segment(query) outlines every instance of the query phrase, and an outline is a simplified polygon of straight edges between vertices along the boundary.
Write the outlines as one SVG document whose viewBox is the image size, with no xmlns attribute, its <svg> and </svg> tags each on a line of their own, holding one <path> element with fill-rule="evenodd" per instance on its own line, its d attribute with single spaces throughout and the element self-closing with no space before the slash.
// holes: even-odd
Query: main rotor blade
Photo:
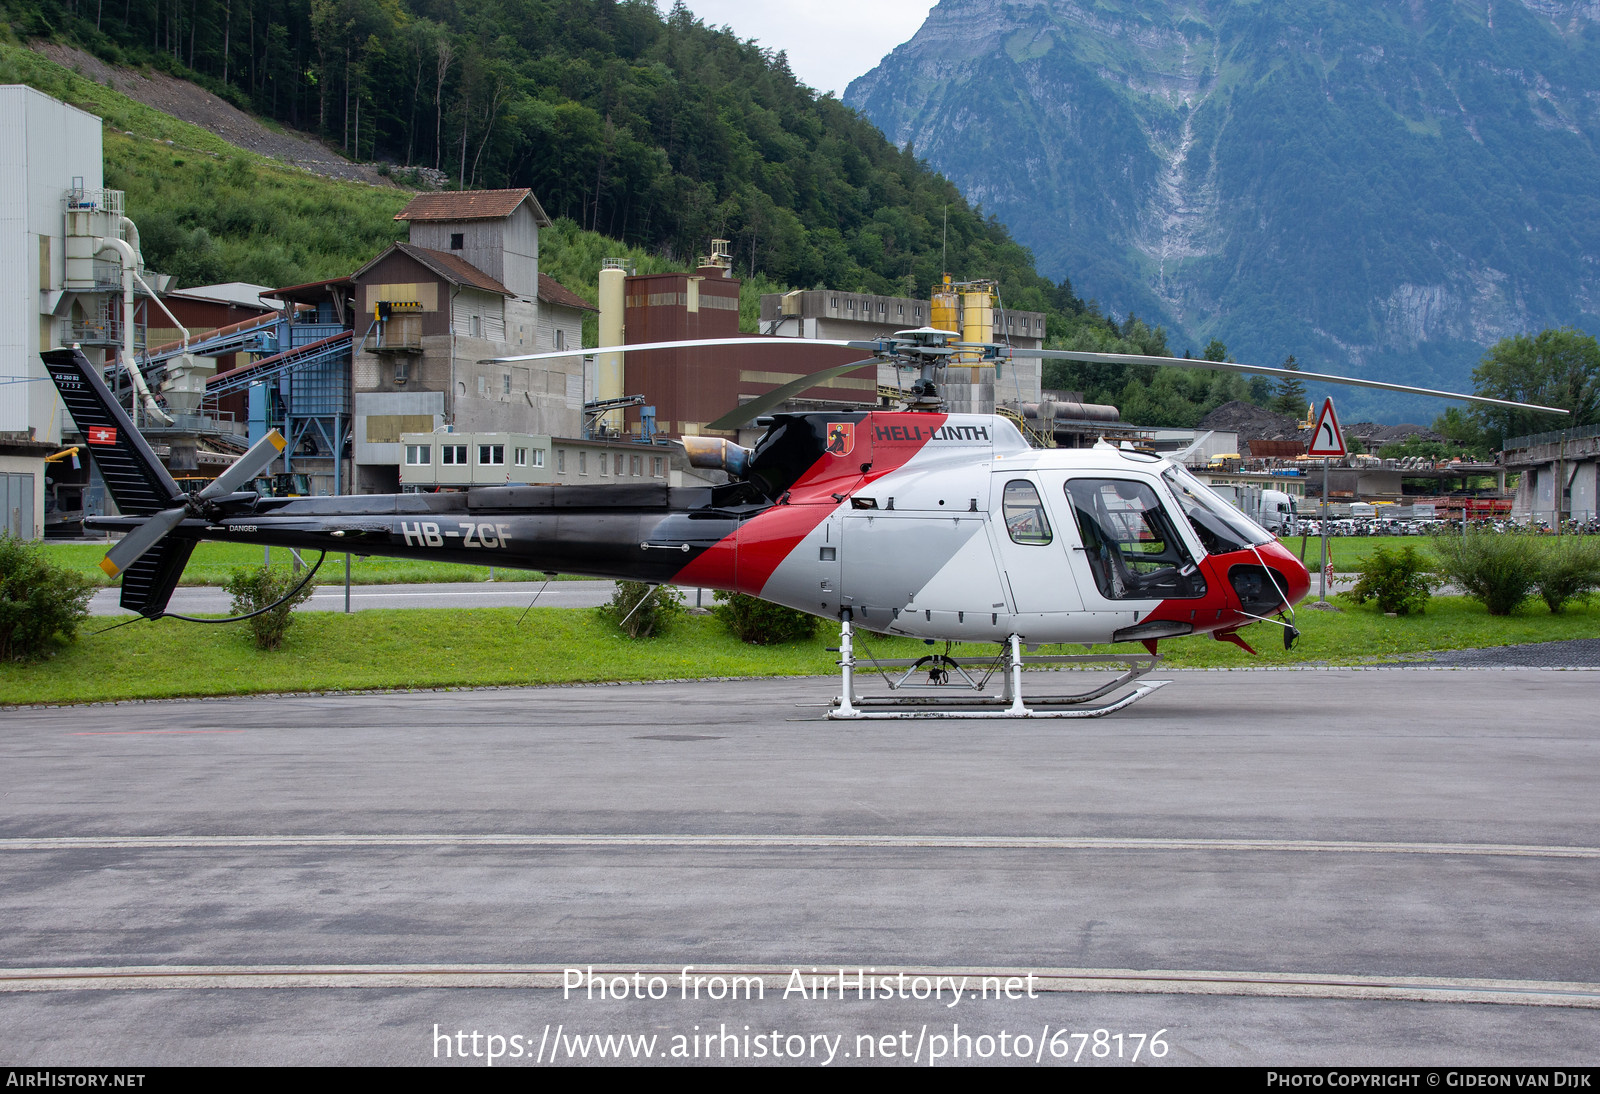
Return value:
<svg viewBox="0 0 1600 1094">
<path fill-rule="evenodd" d="M 202 499 L 208 500 L 233 493 L 255 478 L 270 465 L 286 446 L 286 442 L 281 433 L 275 429 L 270 431 L 201 491 L 198 496 Z"/>
<path fill-rule="evenodd" d="M 584 348 L 486 359 L 479 363 L 503 363 L 565 358 L 612 353 L 622 353 L 693 347 L 756 345 L 770 347 L 833 346 L 869 350 L 878 349 L 879 343 L 871 341 L 855 341 L 776 337 L 753 337 L 715 338 L 628 344 L 617 346 Z"/>
<path fill-rule="evenodd" d="M 1000 359 L 1013 358 L 1049 358 L 1071 360 L 1088 363 L 1153 365 L 1167 367 L 1184 367 L 1355 386 L 1448 399 L 1462 400 L 1478 404 L 1567 415 L 1570 411 L 1559 408 L 1371 380 L 1279 368 L 1223 362 L 1138 355 L 1090 352 L 1086 351 L 1002 348 L 997 355 Z"/>
<path fill-rule="evenodd" d="M 1196 451 L 1213 435 L 1215 431 L 1208 431 L 1180 451 L 1171 454 L 1169 458 L 1178 463 L 1184 463 L 1188 457 Z"/>
<path fill-rule="evenodd" d="M 183 506 L 156 513 L 124 537 L 112 547 L 99 565 L 108 576 L 115 577 L 125 571 L 162 539 L 186 517 L 188 511 Z"/>
<path fill-rule="evenodd" d="M 709 430 L 729 430 L 734 429 L 778 406 L 785 401 L 828 380 L 875 363 L 880 359 L 874 357 L 812 373 L 785 384 L 725 414 L 705 427 Z"/>
</svg>

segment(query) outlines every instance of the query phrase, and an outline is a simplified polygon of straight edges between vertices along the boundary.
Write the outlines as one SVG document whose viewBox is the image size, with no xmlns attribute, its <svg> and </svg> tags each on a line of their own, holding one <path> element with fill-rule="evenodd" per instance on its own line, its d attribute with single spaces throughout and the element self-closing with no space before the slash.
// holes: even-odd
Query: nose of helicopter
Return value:
<svg viewBox="0 0 1600 1094">
<path fill-rule="evenodd" d="M 1280 571 L 1285 577 L 1288 602 L 1291 606 L 1298 603 L 1308 595 L 1310 590 L 1310 575 L 1304 564 L 1279 541 L 1274 540 L 1261 545 L 1258 549 L 1264 561 L 1273 568 Z"/>
</svg>

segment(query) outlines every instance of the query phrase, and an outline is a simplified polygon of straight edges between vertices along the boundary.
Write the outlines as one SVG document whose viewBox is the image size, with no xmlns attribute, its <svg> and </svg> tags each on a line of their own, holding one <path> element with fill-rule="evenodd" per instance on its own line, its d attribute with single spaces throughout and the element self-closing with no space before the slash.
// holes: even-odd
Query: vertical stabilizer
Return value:
<svg viewBox="0 0 1600 1094">
<path fill-rule="evenodd" d="M 77 349 L 54 349 L 40 355 L 64 403 L 88 443 L 87 448 L 97 465 L 119 511 L 128 515 L 147 515 L 167 510 L 184 496 L 141 434 L 133 426 L 126 413 L 115 401 L 96 367 Z"/>
</svg>

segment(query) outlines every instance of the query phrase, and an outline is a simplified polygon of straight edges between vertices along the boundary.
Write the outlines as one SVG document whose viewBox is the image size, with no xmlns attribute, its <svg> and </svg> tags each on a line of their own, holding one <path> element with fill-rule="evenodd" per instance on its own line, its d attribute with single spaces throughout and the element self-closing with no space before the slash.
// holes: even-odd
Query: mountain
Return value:
<svg viewBox="0 0 1600 1094">
<path fill-rule="evenodd" d="M 1409 0 L 1405 3 L 1269 3 L 1245 0 L 942 0 L 913 39 L 848 88 L 844 100 L 946 176 L 1032 250 L 1047 277 L 1071 275 L 1074 290 L 1110 311 L 1166 323 L 1175 349 L 1221 338 L 1235 359 L 1272 364 L 1292 352 L 1304 367 L 1465 390 L 1486 346 L 1507 335 L 1565 324 L 1600 332 L 1600 3 L 1595 0 Z M 1345 418 L 1435 415 L 1439 405 L 1346 390 L 1339 392 Z"/>
</svg>

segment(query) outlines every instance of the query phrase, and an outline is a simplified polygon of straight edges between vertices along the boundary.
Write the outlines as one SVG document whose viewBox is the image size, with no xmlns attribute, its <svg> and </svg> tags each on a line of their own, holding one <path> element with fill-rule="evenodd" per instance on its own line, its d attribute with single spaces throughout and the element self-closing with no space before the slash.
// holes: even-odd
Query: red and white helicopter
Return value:
<svg viewBox="0 0 1600 1094">
<path fill-rule="evenodd" d="M 179 490 L 86 358 L 74 348 L 41 355 L 123 515 L 89 521 L 96 529 L 125 532 L 101 566 L 123 577 L 122 606 L 151 618 L 161 617 L 194 544 L 204 539 L 493 565 L 742 592 L 841 623 L 841 687 L 830 717 L 1086 717 L 1122 709 L 1164 683 L 1139 680 L 1155 666 L 1158 640 L 1204 633 L 1248 648 L 1239 630 L 1260 621 L 1279 622 L 1293 639 L 1292 608 L 1309 592 L 1309 574 L 1296 556 L 1174 461 L 1105 444 L 1081 450 L 1034 450 L 1006 417 L 944 412 L 936 381 L 945 361 L 958 351 L 1000 360 L 1030 356 L 1195 367 L 1350 384 L 1500 405 L 1523 405 L 1387 383 L 1227 363 L 960 344 L 950 332 L 924 328 L 869 342 L 748 338 L 634 345 L 605 352 L 641 352 L 665 346 L 759 344 L 781 352 L 824 343 L 866 350 L 872 357 L 812 374 L 746 404 L 707 427 L 726 432 L 758 418 L 809 387 L 882 360 L 919 373 L 904 410 L 772 414 L 758 443 L 748 450 L 722 438 L 685 438 L 691 464 L 727 472 L 724 485 L 681 488 L 652 485 L 480 487 L 462 493 L 266 498 L 244 488 L 282 451 L 282 437 L 271 433 L 198 495 Z M 918 660 L 881 697 L 855 695 L 856 628 L 935 641 L 999 644 L 987 670 L 942 652 Z M 1120 676 L 1073 695 L 1022 698 L 1023 650 L 1045 643 L 1141 643 L 1148 653 L 1034 659 L 1125 666 Z M 988 696 L 983 687 L 997 673 L 1001 694 Z M 1130 685 L 1133 690 L 1115 701 L 1096 702 Z"/>
</svg>

